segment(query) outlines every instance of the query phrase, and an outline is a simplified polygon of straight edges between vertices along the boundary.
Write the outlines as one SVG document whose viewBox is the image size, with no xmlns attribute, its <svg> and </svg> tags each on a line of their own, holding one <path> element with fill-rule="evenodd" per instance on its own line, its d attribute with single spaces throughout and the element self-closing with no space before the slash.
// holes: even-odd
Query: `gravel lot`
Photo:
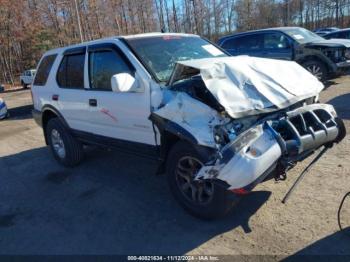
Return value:
<svg viewBox="0 0 350 262">
<path fill-rule="evenodd" d="M 156 165 L 142 158 L 116 152 L 98 149 L 89 151 L 84 162 L 78 168 L 66 169 L 56 163 L 44 143 L 42 131 L 34 122 L 30 114 L 30 91 L 24 90 L 4 93 L 0 94 L 5 100 L 10 108 L 11 118 L 0 122 L 0 254 L 204 254 L 227 255 L 231 254 L 272 255 L 277 259 L 298 254 L 350 254 L 350 238 L 339 232 L 336 218 L 338 206 L 343 195 L 350 190 L 350 135 L 346 137 L 342 143 L 332 148 L 316 165 L 306 177 L 286 204 L 282 204 L 281 200 L 297 176 L 310 160 L 300 164 L 290 172 L 286 182 L 269 181 L 259 185 L 254 192 L 247 196 L 228 217 L 218 221 L 204 222 L 191 217 L 175 203 L 167 187 L 165 176 L 155 176 Z M 321 100 L 334 105 L 350 131 L 350 77 L 342 77 L 334 81 L 321 95 Z M 345 203 L 343 215 L 343 225 L 350 227 L 350 200 Z"/>
</svg>

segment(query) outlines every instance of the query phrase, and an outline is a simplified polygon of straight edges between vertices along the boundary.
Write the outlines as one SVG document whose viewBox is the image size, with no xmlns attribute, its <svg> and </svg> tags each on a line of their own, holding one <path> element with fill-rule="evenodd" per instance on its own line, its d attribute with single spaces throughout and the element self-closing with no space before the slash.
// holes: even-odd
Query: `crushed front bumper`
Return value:
<svg viewBox="0 0 350 262">
<path fill-rule="evenodd" d="M 293 111 L 287 113 L 282 117 L 276 120 L 266 120 L 259 123 L 241 134 L 233 141 L 221 149 L 216 159 L 201 168 L 197 174 L 196 179 L 215 179 L 224 181 L 229 185 L 228 189 L 232 190 L 251 188 L 266 178 L 271 172 L 275 170 L 278 164 L 285 166 L 286 171 L 288 166 L 304 159 L 322 146 L 330 146 L 334 143 L 340 142 L 345 136 L 346 131 L 342 121 L 337 117 L 334 109 L 331 105 L 323 104 L 314 104 L 299 108 Z"/>
</svg>

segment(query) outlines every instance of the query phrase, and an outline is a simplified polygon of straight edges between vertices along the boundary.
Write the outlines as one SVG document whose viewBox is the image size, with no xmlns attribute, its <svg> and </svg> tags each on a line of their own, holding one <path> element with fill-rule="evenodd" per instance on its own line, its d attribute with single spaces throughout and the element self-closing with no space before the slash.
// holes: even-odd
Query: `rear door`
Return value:
<svg viewBox="0 0 350 262">
<path fill-rule="evenodd" d="M 79 47 L 77 48 L 67 49 L 63 54 L 63 56 L 60 56 L 61 60 L 56 75 L 56 87 L 52 94 L 52 100 L 57 103 L 60 112 L 70 127 L 75 130 L 79 130 L 83 131 L 91 129 L 88 112 L 89 109 L 87 92 L 85 91 L 84 76 L 84 72 L 86 52 L 86 47 Z"/>
</svg>

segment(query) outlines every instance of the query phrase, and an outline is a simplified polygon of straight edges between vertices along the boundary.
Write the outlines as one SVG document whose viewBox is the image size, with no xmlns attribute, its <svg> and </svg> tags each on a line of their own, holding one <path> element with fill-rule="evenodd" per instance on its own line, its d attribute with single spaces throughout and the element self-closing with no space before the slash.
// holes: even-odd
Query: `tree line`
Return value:
<svg viewBox="0 0 350 262">
<path fill-rule="evenodd" d="M 310 29 L 329 26 L 350 27 L 350 0 L 0 0 L 0 83 L 7 83 L 14 84 L 18 79 L 19 73 L 26 69 L 35 68 L 38 61 L 43 53 L 49 49 L 80 42 L 80 32 L 78 24 L 78 14 L 81 22 L 81 35 L 83 42 L 108 36 L 134 34 L 157 31 L 195 33 L 215 41 L 221 36 L 238 31 L 243 31 L 276 26 L 301 26 Z"/>
</svg>

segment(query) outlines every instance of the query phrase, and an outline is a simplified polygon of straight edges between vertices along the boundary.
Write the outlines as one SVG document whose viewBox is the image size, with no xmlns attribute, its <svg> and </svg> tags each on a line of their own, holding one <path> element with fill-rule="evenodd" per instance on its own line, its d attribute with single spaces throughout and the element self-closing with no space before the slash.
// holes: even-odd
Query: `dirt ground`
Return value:
<svg viewBox="0 0 350 262">
<path fill-rule="evenodd" d="M 64 168 L 56 163 L 45 146 L 42 131 L 34 122 L 30 114 L 31 102 L 29 90 L 1 92 L 10 109 L 11 118 L 0 122 L 0 254 L 161 254 L 270 255 L 277 259 L 302 254 L 350 254 L 350 238 L 339 232 L 337 222 L 337 210 L 343 195 L 350 190 L 350 135 L 334 147 L 319 161 L 306 177 L 286 204 L 280 201 L 310 158 L 289 172 L 287 181 L 283 182 L 268 181 L 256 187 L 253 193 L 244 198 L 232 213 L 222 220 L 206 222 L 195 219 L 182 210 L 172 198 L 164 177 L 155 175 L 156 165 L 144 159 L 116 152 L 98 149 L 89 151 L 84 162 L 80 166 L 73 169 Z M 321 101 L 334 105 L 350 131 L 350 77 L 344 77 L 334 80 L 321 94 Z M 344 227 L 350 227 L 350 199 L 345 204 L 342 214 Z"/>
</svg>

